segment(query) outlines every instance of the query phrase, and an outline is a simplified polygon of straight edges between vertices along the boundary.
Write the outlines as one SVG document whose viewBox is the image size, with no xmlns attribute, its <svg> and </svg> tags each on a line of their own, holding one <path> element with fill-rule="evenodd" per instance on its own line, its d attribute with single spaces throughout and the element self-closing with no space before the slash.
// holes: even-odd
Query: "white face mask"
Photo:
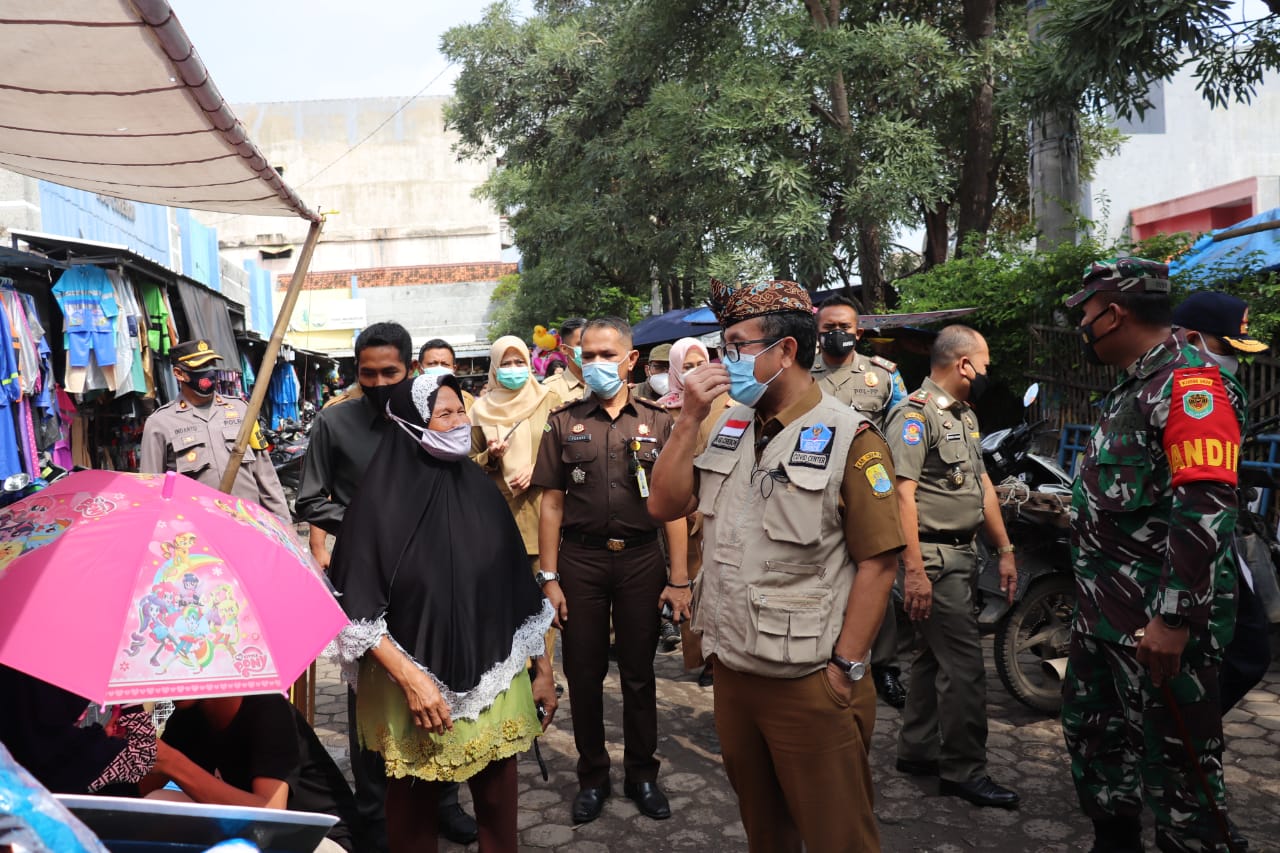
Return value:
<svg viewBox="0 0 1280 853">
<path fill-rule="evenodd" d="M 666 373 L 653 374 L 649 378 L 649 385 L 658 395 L 666 395 L 670 390 L 670 376 Z"/>
<path fill-rule="evenodd" d="M 467 456 L 472 448 L 471 426 L 465 423 L 445 431 L 435 431 L 407 422 L 388 411 L 388 416 L 394 421 L 428 453 L 434 457 L 443 461 L 457 461 Z"/>
<path fill-rule="evenodd" d="M 1238 356 L 1232 355 L 1220 355 L 1212 352 L 1206 349 L 1201 349 L 1202 353 L 1210 362 L 1218 365 L 1221 371 L 1234 375 L 1238 374 L 1240 364 Z"/>
</svg>

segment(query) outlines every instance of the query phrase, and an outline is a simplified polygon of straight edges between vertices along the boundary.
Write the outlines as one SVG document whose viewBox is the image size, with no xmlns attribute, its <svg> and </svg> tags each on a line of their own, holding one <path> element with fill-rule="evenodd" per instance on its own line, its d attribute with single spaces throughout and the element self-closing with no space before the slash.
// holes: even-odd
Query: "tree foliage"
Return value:
<svg viewBox="0 0 1280 853">
<path fill-rule="evenodd" d="M 952 233 L 984 234 L 993 226 L 1015 229 L 1026 221 L 1026 100 L 1012 90 L 1013 72 L 1028 50 L 1021 0 L 906 0 L 899 2 L 804 0 L 542 0 L 531 17 L 520 21 L 508 3 L 491 7 L 479 23 L 447 32 L 443 51 L 462 68 L 446 121 L 460 135 L 459 155 L 499 154 L 501 164 L 481 192 L 508 213 L 524 262 L 524 276 L 511 308 L 512 322 L 528 325 L 570 313 L 639 312 L 657 282 L 665 308 L 693 304 L 702 296 L 708 275 L 761 270 L 817 287 L 864 285 L 864 302 L 879 307 L 892 300 L 885 271 L 893 229 L 929 220 L 934 263 L 944 260 Z"/>
<path fill-rule="evenodd" d="M 1150 107 L 1149 92 L 1154 84 L 1169 78 L 1185 66 L 1191 66 L 1201 95 L 1215 107 L 1251 100 L 1266 73 L 1280 67 L 1280 2 L 1269 0 L 1271 14 L 1255 20 L 1233 20 L 1234 0 L 1162 0 L 1158 2 L 1134 2 L 1130 0 L 1054 0 L 1042 29 L 1043 40 L 1021 72 L 1027 80 L 1030 98 L 1042 104 L 1084 105 L 1094 110 L 1114 110 L 1122 115 L 1140 114 Z"/>
</svg>

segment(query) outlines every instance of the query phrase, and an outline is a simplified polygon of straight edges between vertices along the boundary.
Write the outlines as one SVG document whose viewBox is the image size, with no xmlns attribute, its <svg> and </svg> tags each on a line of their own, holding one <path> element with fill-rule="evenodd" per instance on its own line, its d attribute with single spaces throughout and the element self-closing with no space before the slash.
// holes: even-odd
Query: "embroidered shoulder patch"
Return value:
<svg viewBox="0 0 1280 853">
<path fill-rule="evenodd" d="M 1222 482 L 1233 486 L 1237 485 L 1240 448 L 1240 427 L 1230 402 L 1218 367 L 1177 369 L 1173 374 L 1169 414 L 1163 437 L 1163 445 L 1169 463 L 1173 486 L 1204 480 Z"/>
<path fill-rule="evenodd" d="M 886 498 L 893 494 L 893 484 L 888 475 L 887 471 L 882 463 L 877 463 L 865 469 L 865 475 L 876 498 Z"/>
<path fill-rule="evenodd" d="M 908 417 L 903 423 L 902 432 L 902 441 L 906 444 L 912 446 L 919 445 L 923 440 L 923 423 L 920 419 Z"/>
</svg>

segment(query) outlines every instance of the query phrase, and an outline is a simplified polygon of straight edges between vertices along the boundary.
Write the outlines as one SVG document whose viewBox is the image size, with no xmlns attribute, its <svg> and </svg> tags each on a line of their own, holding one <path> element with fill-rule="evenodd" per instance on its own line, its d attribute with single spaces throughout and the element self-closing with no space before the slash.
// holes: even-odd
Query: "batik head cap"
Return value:
<svg viewBox="0 0 1280 853">
<path fill-rule="evenodd" d="M 1066 300 L 1066 307 L 1075 307 L 1087 301 L 1092 295 L 1102 292 L 1153 293 L 1169 295 L 1170 289 L 1168 264 L 1135 257 L 1124 257 L 1092 262 L 1085 270 L 1081 290 Z"/>
<path fill-rule="evenodd" d="M 745 320 L 781 312 L 803 312 L 811 315 L 813 308 L 809 293 L 804 287 L 794 281 L 776 280 L 749 282 L 723 282 L 713 279 L 711 283 L 710 306 L 723 328 Z"/>
</svg>

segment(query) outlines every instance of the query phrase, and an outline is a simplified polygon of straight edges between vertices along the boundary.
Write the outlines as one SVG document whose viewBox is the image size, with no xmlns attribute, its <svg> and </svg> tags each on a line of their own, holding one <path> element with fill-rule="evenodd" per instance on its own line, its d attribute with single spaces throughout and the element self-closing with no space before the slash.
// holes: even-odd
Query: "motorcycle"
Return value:
<svg viewBox="0 0 1280 853">
<path fill-rule="evenodd" d="M 301 481 L 303 461 L 309 442 L 309 435 L 304 426 L 289 420 L 284 420 L 278 429 L 273 430 L 263 425 L 261 431 L 268 444 L 268 452 L 275 470 L 291 506 L 295 498 Z"/>
<path fill-rule="evenodd" d="M 982 439 L 984 462 L 1004 506 L 1005 522 L 1018 565 L 1018 585 L 1012 605 L 1000 589 L 999 558 L 987 544 L 979 539 L 981 571 L 977 582 L 978 621 L 981 632 L 994 634 L 995 665 L 1000 679 L 1009 693 L 1032 710 L 1056 714 L 1061 708 L 1061 682 L 1065 669 L 1076 597 L 1070 557 L 1068 524 L 1072 479 L 1053 459 L 1034 452 L 1032 444 L 1046 422 L 1025 423 L 992 433 Z M 1038 396 L 1038 384 L 1031 385 L 1023 398 L 1024 408 L 1029 408 Z"/>
</svg>

